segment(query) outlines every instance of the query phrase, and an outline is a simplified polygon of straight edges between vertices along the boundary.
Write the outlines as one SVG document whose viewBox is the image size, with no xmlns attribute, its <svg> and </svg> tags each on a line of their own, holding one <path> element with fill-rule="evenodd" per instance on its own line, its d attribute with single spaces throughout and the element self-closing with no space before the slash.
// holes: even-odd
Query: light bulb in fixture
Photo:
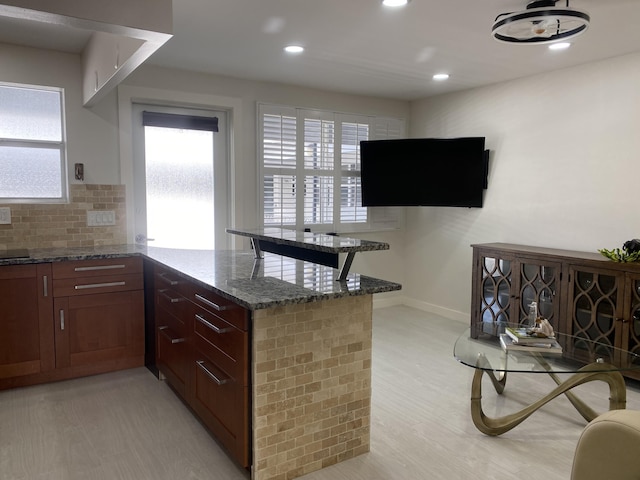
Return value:
<svg viewBox="0 0 640 480">
<path fill-rule="evenodd" d="M 540 21 L 536 21 L 532 23 L 532 28 L 531 30 L 534 35 L 540 36 L 549 35 L 553 33 L 548 31 L 549 23 L 548 21 L 544 20 Z"/>
<path fill-rule="evenodd" d="M 382 4 L 385 6 L 390 7 L 399 7 L 404 6 L 409 3 L 410 0 L 382 0 Z"/>
<path fill-rule="evenodd" d="M 443 81 L 448 79 L 449 78 L 449 74 L 445 73 L 441 73 L 433 75 L 433 80 L 439 81 Z"/>
<path fill-rule="evenodd" d="M 296 54 L 297 53 L 301 53 L 304 51 L 304 47 L 297 45 L 290 45 L 288 46 L 287 46 L 283 49 L 288 53 L 292 53 Z"/>
<path fill-rule="evenodd" d="M 571 43 L 567 42 L 560 42 L 558 43 L 554 43 L 548 46 L 550 47 L 547 47 L 551 50 L 563 50 L 569 48 L 571 45 Z"/>
</svg>

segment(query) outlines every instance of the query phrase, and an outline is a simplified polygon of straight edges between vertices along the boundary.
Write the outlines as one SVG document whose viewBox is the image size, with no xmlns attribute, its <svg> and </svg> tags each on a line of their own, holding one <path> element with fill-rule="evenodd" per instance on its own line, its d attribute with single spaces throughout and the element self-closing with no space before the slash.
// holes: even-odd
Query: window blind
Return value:
<svg viewBox="0 0 640 480">
<path fill-rule="evenodd" d="M 258 104 L 259 170 L 262 179 L 259 194 L 261 201 L 260 209 L 264 226 L 286 226 L 298 229 L 309 228 L 315 231 L 347 232 L 394 228 L 399 227 L 401 211 L 397 209 L 375 213 L 373 208 L 362 207 L 360 168 L 360 141 L 372 139 L 401 138 L 404 132 L 404 121 L 400 119 L 355 115 L 285 106 Z"/>
</svg>

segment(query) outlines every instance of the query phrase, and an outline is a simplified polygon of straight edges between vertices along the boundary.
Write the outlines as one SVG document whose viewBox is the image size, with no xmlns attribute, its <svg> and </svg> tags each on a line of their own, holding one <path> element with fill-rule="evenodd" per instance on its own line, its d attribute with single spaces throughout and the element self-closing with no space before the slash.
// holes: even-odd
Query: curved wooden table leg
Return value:
<svg viewBox="0 0 640 480">
<path fill-rule="evenodd" d="M 610 395 L 609 410 L 624 409 L 626 405 L 626 387 L 623 377 L 619 371 L 612 371 L 612 366 L 602 363 L 592 363 L 582 368 L 566 380 L 558 384 L 550 393 L 523 409 L 512 414 L 496 418 L 487 417 L 482 410 L 481 395 L 481 387 L 482 377 L 486 372 L 493 378 L 493 371 L 477 368 L 472 382 L 471 415 L 475 426 L 483 433 L 494 436 L 507 432 L 522 422 L 541 407 L 555 398 L 566 393 L 576 386 L 592 381 L 600 380 L 606 382 L 610 389 Z M 574 396 L 573 397 L 577 402 L 571 402 L 574 406 L 588 422 L 597 416 L 595 412 Z M 478 361 L 478 366 L 488 367 L 488 362 L 482 356 Z M 557 376 L 554 381 L 559 382 Z"/>
</svg>

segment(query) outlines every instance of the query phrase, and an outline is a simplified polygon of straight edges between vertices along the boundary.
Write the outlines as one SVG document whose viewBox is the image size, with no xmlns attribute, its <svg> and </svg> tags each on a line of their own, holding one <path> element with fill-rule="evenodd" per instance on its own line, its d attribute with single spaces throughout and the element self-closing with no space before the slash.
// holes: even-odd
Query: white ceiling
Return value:
<svg viewBox="0 0 640 480">
<path fill-rule="evenodd" d="M 151 64 L 249 79 L 299 85 L 334 91 L 408 100 L 480 86 L 640 51 L 640 0 L 572 0 L 569 6 L 589 12 L 592 22 L 587 31 L 574 39 L 571 49 L 560 52 L 549 51 L 546 45 L 516 45 L 497 42 L 491 36 L 491 26 L 499 13 L 525 10 L 528 0 L 412 0 L 407 7 L 400 9 L 383 8 L 379 0 L 173 0 L 174 36 L 146 62 Z M 81 32 L 43 32 L 40 25 L 27 25 L 15 19 L 2 19 L 0 23 L 0 41 L 70 51 L 80 51 L 87 37 Z M 297 56 L 286 55 L 281 48 L 290 43 L 304 45 L 307 51 Z M 435 82 L 430 78 L 437 72 L 448 72 L 451 76 L 447 82 Z M 566 0 L 560 0 L 557 6 L 566 6 Z"/>
</svg>

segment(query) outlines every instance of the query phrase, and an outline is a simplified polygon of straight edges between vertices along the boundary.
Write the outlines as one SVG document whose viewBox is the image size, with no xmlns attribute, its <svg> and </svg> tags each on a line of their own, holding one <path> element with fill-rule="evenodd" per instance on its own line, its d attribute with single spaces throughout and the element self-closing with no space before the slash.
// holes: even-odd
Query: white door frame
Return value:
<svg viewBox="0 0 640 480">
<path fill-rule="evenodd" d="M 237 158 L 241 158 L 242 148 L 240 135 L 235 134 L 235 126 L 242 125 L 242 100 L 237 98 L 150 88 L 121 85 L 118 88 L 118 112 L 120 156 L 120 180 L 126 189 L 127 239 L 128 243 L 135 243 L 134 205 L 133 144 L 133 103 L 140 103 L 183 107 L 202 108 L 227 111 L 229 129 L 228 153 L 229 157 L 228 170 L 228 199 L 227 206 L 229 213 L 229 226 L 234 227 L 241 222 L 236 209 L 237 197 L 236 181 L 237 173 Z M 242 248 L 241 238 L 233 235 L 228 244 L 231 248 Z"/>
<path fill-rule="evenodd" d="M 145 166 L 145 130 L 143 124 L 143 112 L 147 111 L 192 116 L 200 116 L 219 117 L 219 131 L 212 134 L 215 136 L 213 156 L 214 187 L 213 196 L 215 216 L 214 234 L 216 249 L 228 249 L 228 235 L 224 231 L 229 225 L 229 211 L 227 204 L 229 196 L 227 192 L 228 186 L 228 143 L 227 112 L 220 109 L 216 110 L 187 108 L 174 106 L 165 106 L 145 104 L 136 102 L 133 106 L 133 112 L 134 120 L 132 125 L 133 131 L 134 165 L 134 223 L 136 244 L 140 233 L 146 237 L 150 233 L 153 238 L 157 233 L 146 231 L 147 224 L 146 205 L 147 200 L 146 191 Z M 149 246 L 155 246 L 152 241 Z"/>
</svg>

